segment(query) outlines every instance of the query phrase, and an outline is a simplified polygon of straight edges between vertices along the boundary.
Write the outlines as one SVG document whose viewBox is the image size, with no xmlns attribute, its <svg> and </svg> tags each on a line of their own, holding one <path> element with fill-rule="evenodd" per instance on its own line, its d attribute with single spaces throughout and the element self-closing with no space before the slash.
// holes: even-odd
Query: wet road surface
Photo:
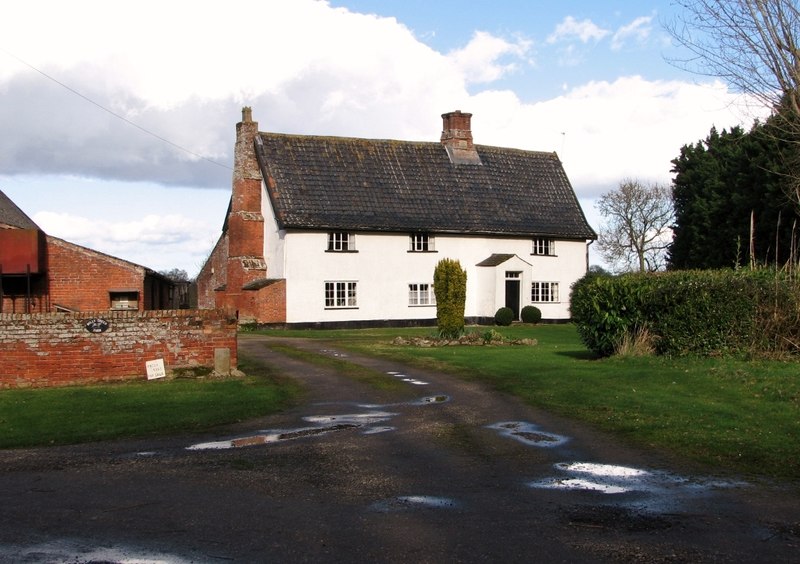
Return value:
<svg viewBox="0 0 800 564">
<path fill-rule="evenodd" d="M 695 474 L 656 453 L 623 447 L 606 435 L 525 406 L 514 399 L 439 373 L 408 368 L 391 361 L 352 356 L 310 341 L 291 341 L 292 345 L 363 364 L 405 384 L 399 391 L 376 391 L 327 369 L 293 360 L 264 346 L 265 337 L 242 335 L 239 346 L 243 353 L 269 363 L 304 382 L 310 391 L 304 404 L 284 413 L 235 426 L 215 434 L 52 448 L 0 451 L 0 562 L 735 562 L 800 562 L 800 500 L 796 489 Z"/>
</svg>

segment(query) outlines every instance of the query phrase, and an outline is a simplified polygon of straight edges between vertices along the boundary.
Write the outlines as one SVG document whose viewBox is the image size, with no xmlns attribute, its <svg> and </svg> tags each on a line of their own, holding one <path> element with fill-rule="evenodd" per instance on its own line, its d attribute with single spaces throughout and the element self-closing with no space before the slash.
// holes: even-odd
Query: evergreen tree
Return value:
<svg viewBox="0 0 800 564">
<path fill-rule="evenodd" d="M 796 209 L 787 194 L 787 187 L 791 185 L 788 172 L 789 143 L 774 134 L 775 122 L 771 120 L 764 124 L 756 124 L 749 133 L 738 127 L 720 133 L 713 127 L 707 139 L 682 147 L 679 157 L 673 160 L 673 200 L 675 219 L 669 257 L 669 267 L 675 269 L 698 268 L 729 268 L 755 264 L 783 264 L 790 259 L 794 248 Z M 753 230 L 751 239 L 751 217 Z"/>
</svg>

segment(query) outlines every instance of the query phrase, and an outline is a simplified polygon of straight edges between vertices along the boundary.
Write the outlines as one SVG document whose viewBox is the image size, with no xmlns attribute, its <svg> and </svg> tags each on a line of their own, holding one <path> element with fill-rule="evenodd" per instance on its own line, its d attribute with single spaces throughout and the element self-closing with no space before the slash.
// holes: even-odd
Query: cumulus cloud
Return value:
<svg viewBox="0 0 800 564">
<path fill-rule="evenodd" d="M 600 27 L 590 20 L 586 19 L 579 21 L 572 16 L 566 16 L 563 21 L 559 23 L 553 33 L 547 37 L 546 42 L 550 44 L 565 41 L 579 40 L 583 43 L 587 43 L 591 41 L 598 41 L 609 35 L 610 31 Z"/>
<path fill-rule="evenodd" d="M 32 218 L 46 233 L 92 249 L 158 270 L 168 270 L 178 265 L 192 273 L 202 264 L 219 233 L 202 222 L 179 214 L 149 214 L 134 220 L 115 221 L 60 212 L 43 211 L 35 214 Z"/>
<path fill-rule="evenodd" d="M 615 32 L 611 40 L 611 46 L 612 50 L 619 50 L 630 40 L 640 43 L 646 42 L 649 38 L 652 32 L 652 16 L 642 16 L 632 21 L 631 23 L 621 27 Z"/>
<path fill-rule="evenodd" d="M 482 31 L 477 31 L 466 46 L 450 53 L 448 57 L 461 71 L 466 81 L 476 83 L 484 83 L 496 81 L 505 75 L 518 69 L 518 60 L 524 60 L 531 46 L 531 41 L 520 39 L 513 43 L 501 38 Z M 510 62 L 502 62 L 508 55 L 517 60 Z"/>
<path fill-rule="evenodd" d="M 681 145 L 704 137 L 713 123 L 722 128 L 743 120 L 729 110 L 735 99 L 724 85 L 653 81 L 634 76 L 592 81 L 548 99 L 537 99 L 536 83 L 557 80 L 545 74 L 534 76 L 525 95 L 497 86 L 499 80 L 532 73 L 532 40 L 477 31 L 461 47 L 445 53 L 433 50 L 396 19 L 354 13 L 318 0 L 243 0 L 232 5 L 192 0 L 142 0 L 123 14 L 117 4 L 103 0 L 11 2 L 0 21 L 1 52 L 0 58 L 0 169 L 4 175 L 66 175 L 131 183 L 148 182 L 171 187 L 218 188 L 194 192 L 214 193 L 229 190 L 234 133 L 242 105 L 252 106 L 261 131 L 437 141 L 443 112 L 459 109 L 473 113 L 475 143 L 560 152 L 578 196 L 589 200 L 625 176 L 665 179 Z M 51 234 L 152 267 L 176 267 L 195 271 L 218 235 L 225 204 L 216 203 L 212 223 L 196 223 L 187 215 L 167 216 L 174 203 L 165 198 L 153 202 L 153 213 L 99 220 L 90 213 L 69 213 L 44 206 L 33 218 Z M 613 34 L 591 21 L 565 17 L 542 44 L 559 50 L 564 61 L 580 61 L 581 50 L 609 38 L 613 48 L 647 39 L 653 18 L 637 18 Z"/>
</svg>

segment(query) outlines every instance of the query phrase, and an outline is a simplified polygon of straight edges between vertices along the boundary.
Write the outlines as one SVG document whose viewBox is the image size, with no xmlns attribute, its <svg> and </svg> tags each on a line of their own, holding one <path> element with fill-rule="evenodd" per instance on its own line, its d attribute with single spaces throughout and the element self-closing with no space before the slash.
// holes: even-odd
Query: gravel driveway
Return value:
<svg viewBox="0 0 800 564">
<path fill-rule="evenodd" d="M 243 353 L 277 366 L 308 385 L 307 402 L 287 412 L 227 428 L 214 434 L 50 448 L 0 451 L 0 562 L 763 562 L 800 562 L 800 497 L 796 488 L 750 484 L 734 479 L 695 475 L 660 454 L 623 447 L 606 435 L 525 406 L 514 399 L 439 373 L 409 368 L 390 361 L 346 355 L 316 342 L 292 340 L 293 345 L 367 365 L 405 383 L 399 392 L 378 392 L 323 368 L 293 360 L 263 346 L 266 337 L 242 335 L 238 344 Z"/>
</svg>

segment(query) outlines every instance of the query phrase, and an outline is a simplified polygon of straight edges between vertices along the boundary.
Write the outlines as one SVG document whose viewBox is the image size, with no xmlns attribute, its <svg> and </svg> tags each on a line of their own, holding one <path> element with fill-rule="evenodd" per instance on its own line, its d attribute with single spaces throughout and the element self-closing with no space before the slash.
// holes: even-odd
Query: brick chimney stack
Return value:
<svg viewBox="0 0 800 564">
<path fill-rule="evenodd" d="M 230 212 L 226 221 L 228 246 L 226 291 L 217 297 L 221 302 L 216 305 L 235 313 L 242 323 L 257 318 L 252 301 L 252 292 L 243 291 L 247 285 L 266 278 L 267 267 L 264 255 L 264 220 L 261 209 L 262 178 L 256 155 L 255 144 L 258 133 L 258 123 L 252 120 L 252 109 L 246 106 L 242 110 L 242 121 L 236 124 L 236 139 Z"/>
<path fill-rule="evenodd" d="M 476 149 L 474 147 L 471 129 L 471 113 L 462 113 L 459 109 L 453 112 L 442 114 L 443 124 L 443 129 L 441 137 L 441 141 L 445 148 L 452 163 L 458 165 L 463 164 L 482 165 L 481 161 Z"/>
</svg>

